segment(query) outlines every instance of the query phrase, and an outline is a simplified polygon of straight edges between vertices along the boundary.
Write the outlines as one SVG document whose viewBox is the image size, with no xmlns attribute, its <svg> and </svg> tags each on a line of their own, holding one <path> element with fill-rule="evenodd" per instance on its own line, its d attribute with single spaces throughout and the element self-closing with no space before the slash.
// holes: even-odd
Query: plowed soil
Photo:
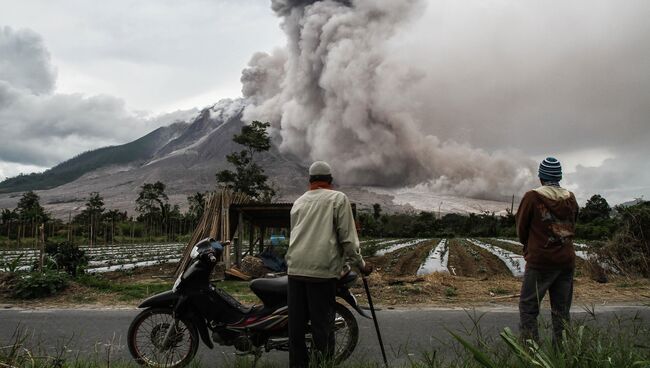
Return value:
<svg viewBox="0 0 650 368">
<path fill-rule="evenodd" d="M 370 262 L 376 269 L 388 277 L 393 276 L 393 277 L 414 276 L 421 265 L 425 260 L 432 249 L 438 244 L 438 240 L 432 240 L 417 244 L 419 245 L 403 248 L 380 257 L 366 257 L 366 260 Z"/>
<path fill-rule="evenodd" d="M 449 252 L 450 250 L 448 267 L 452 275 L 484 279 L 482 278 L 497 276 L 511 276 L 511 273 L 505 265 L 499 258 L 487 251 L 464 240 L 456 239 L 450 239 Z"/>
</svg>

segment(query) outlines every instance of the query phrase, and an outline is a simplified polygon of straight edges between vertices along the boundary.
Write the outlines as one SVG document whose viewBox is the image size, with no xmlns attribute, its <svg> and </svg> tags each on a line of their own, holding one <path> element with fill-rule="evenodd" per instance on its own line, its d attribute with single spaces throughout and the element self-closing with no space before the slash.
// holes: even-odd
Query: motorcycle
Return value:
<svg viewBox="0 0 650 368">
<path fill-rule="evenodd" d="M 129 350 L 136 362 L 142 365 L 168 368 L 185 366 L 191 362 L 197 352 L 200 340 L 210 349 L 214 348 L 214 343 L 224 346 L 233 346 L 240 355 L 253 355 L 256 363 L 263 352 L 274 350 L 285 351 L 289 350 L 287 292 L 288 276 L 257 279 L 250 282 L 250 288 L 261 301 L 262 305 L 244 306 L 225 291 L 210 283 L 210 276 L 224 249 L 221 244 L 207 237 L 195 245 L 191 252 L 188 267 L 177 279 L 172 289 L 148 298 L 138 306 L 144 310 L 136 316 L 129 327 L 127 339 Z M 348 358 L 356 347 L 359 336 L 358 324 L 352 312 L 344 305 L 336 301 L 334 331 L 336 344 L 333 359 L 336 365 Z M 372 319 L 360 306 L 349 289 L 359 276 L 348 268 L 337 282 L 337 295 L 364 318 Z M 311 333 L 306 333 L 307 347 L 311 346 Z"/>
</svg>

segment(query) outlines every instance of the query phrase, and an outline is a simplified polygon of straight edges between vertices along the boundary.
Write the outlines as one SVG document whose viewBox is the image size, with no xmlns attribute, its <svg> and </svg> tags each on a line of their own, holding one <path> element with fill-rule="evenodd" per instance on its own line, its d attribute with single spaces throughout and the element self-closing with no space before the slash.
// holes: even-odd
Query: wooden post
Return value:
<svg viewBox="0 0 650 368">
<path fill-rule="evenodd" d="M 92 248 L 94 244 L 94 240 L 93 242 L 94 236 L 93 238 L 94 232 L 93 233 L 94 227 L 93 228 L 94 217 L 92 213 L 91 211 L 90 218 L 89 237 L 89 241 L 91 249 Z"/>
<path fill-rule="evenodd" d="M 248 254 L 252 256 L 254 251 L 254 246 L 255 240 L 254 236 L 255 234 L 255 230 L 253 222 L 251 221 L 249 224 L 249 245 Z"/>
<path fill-rule="evenodd" d="M 39 227 L 41 240 L 39 249 L 40 251 L 39 264 L 40 272 L 43 273 L 44 269 L 44 249 L 45 245 L 44 228 L 44 224 L 41 224 Z"/>
<path fill-rule="evenodd" d="M 264 250 L 264 240 L 266 233 L 266 227 L 262 226 L 260 228 L 260 238 L 259 253 L 262 253 Z"/>
<path fill-rule="evenodd" d="M 242 211 L 239 211 L 238 216 L 238 240 L 236 244 L 236 264 L 238 268 L 241 266 L 241 252 L 243 240 L 244 225 L 243 220 L 243 215 Z"/>
</svg>

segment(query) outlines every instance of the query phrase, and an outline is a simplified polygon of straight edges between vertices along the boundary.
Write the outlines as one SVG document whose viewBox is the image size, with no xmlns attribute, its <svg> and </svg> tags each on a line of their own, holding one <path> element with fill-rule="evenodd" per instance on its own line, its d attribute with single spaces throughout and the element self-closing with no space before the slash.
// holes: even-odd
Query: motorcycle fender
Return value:
<svg viewBox="0 0 650 368">
<path fill-rule="evenodd" d="M 170 290 L 165 292 L 154 295 L 148 298 L 141 303 L 137 308 L 161 307 L 173 307 L 176 303 L 179 297 Z"/>
<path fill-rule="evenodd" d="M 337 291 L 337 296 L 343 299 L 344 300 L 354 309 L 362 316 L 368 319 L 372 319 L 372 317 L 367 314 L 364 310 L 360 308 L 354 295 L 346 288 L 339 288 Z"/>
<path fill-rule="evenodd" d="M 209 332 L 205 320 L 199 311 L 194 307 L 190 301 L 195 300 L 186 295 L 182 295 L 179 299 L 174 309 L 174 314 L 181 317 L 179 318 L 188 319 L 196 327 L 203 342 L 211 349 L 214 347 L 210 337 Z"/>
<path fill-rule="evenodd" d="M 205 319 L 196 313 L 191 313 L 189 317 L 192 322 L 198 330 L 200 336 L 205 345 L 212 349 L 214 348 L 213 342 L 212 342 L 210 337 L 208 328 L 206 324 Z"/>
</svg>

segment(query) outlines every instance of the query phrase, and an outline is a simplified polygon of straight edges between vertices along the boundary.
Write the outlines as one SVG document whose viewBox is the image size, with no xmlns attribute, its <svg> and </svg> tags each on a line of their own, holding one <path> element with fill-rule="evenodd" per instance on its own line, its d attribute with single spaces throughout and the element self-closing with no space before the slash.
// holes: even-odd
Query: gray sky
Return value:
<svg viewBox="0 0 650 368">
<path fill-rule="evenodd" d="M 565 163 L 566 183 L 583 198 L 598 191 L 615 203 L 643 195 L 650 198 L 650 144 L 650 21 L 650 1 L 580 0 L 568 2 L 525 1 L 429 0 L 426 9 L 386 42 L 392 61 L 412 71 L 418 82 L 404 93 L 411 93 L 425 133 L 490 152 L 509 148 L 536 161 L 551 153 Z M 240 74 L 254 53 L 283 46 L 286 40 L 268 0 L 117 0 L 108 2 L 63 0 L 59 1 L 0 0 L 0 177 L 41 170 L 81 152 L 109 144 L 124 143 L 222 98 L 241 96 Z"/>
</svg>

